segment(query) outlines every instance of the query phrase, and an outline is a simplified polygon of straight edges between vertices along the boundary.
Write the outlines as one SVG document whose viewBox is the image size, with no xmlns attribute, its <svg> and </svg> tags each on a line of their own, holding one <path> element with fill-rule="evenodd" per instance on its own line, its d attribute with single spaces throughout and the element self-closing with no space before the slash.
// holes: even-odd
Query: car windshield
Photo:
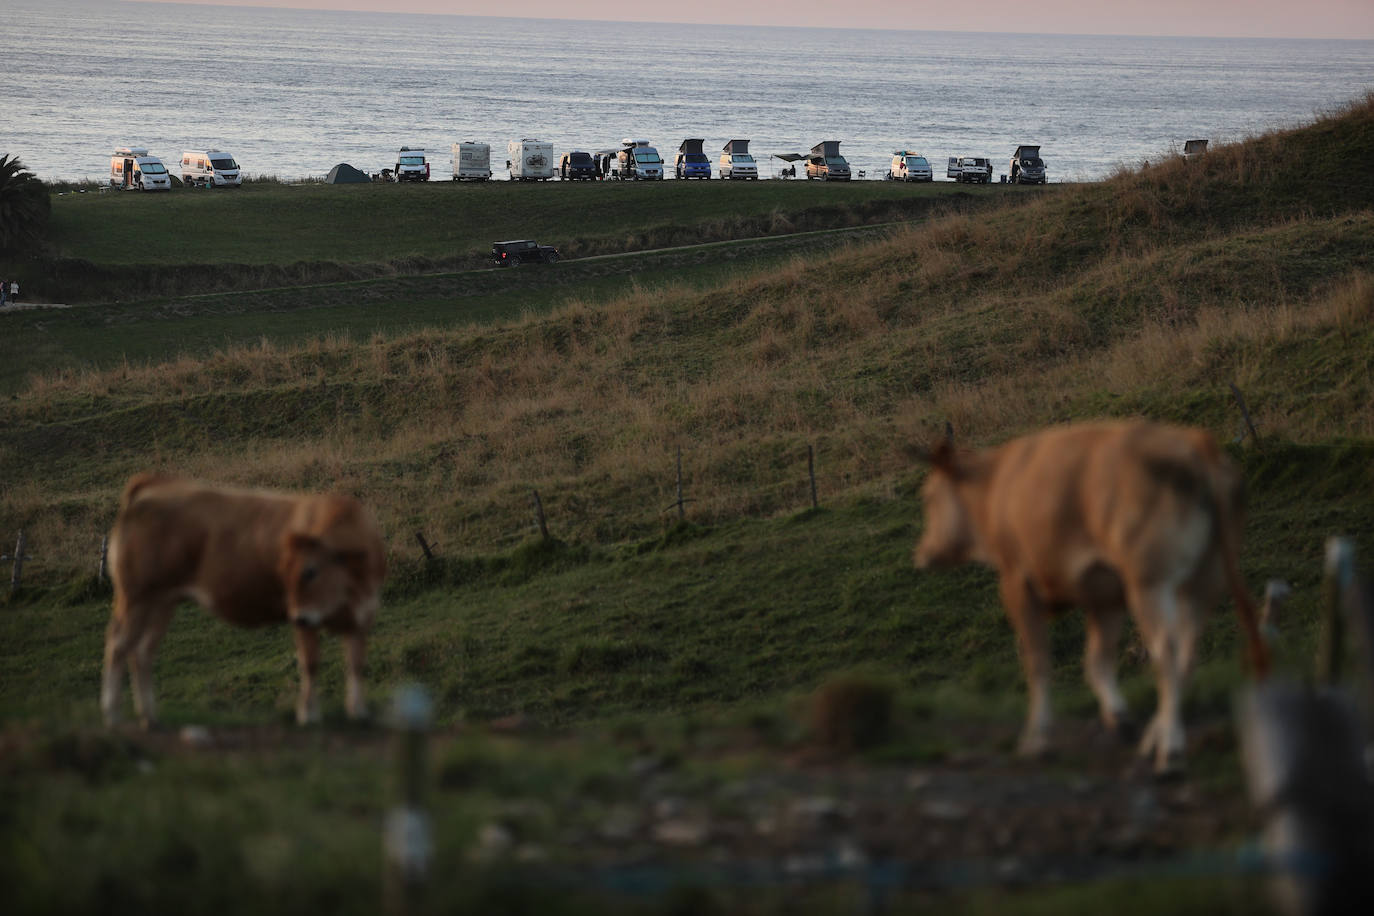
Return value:
<svg viewBox="0 0 1374 916">
<path fill-rule="evenodd" d="M 738 153 L 733 155 L 733 162 L 737 164 L 753 164 L 755 161 L 751 154 L 744 153 L 742 154 Z"/>
<path fill-rule="evenodd" d="M 402 165 L 423 165 L 425 161 L 423 156 L 406 155 L 399 158 L 399 163 Z"/>
<path fill-rule="evenodd" d="M 145 174 L 162 174 L 166 172 L 165 166 L 159 161 L 153 161 L 151 162 L 143 162 L 139 164 L 140 170 Z"/>
<path fill-rule="evenodd" d="M 636 148 L 633 153 L 636 163 L 647 164 L 661 164 L 661 160 L 656 150 Z"/>
<path fill-rule="evenodd" d="M 211 158 L 211 164 L 215 169 L 228 170 L 238 169 L 238 164 L 231 158 Z"/>
<path fill-rule="evenodd" d="M 686 161 L 692 163 L 706 163 L 710 160 L 703 154 L 699 153 L 688 153 L 686 156 Z"/>
<path fill-rule="evenodd" d="M 842 167 L 847 168 L 848 164 L 846 160 L 841 157 L 826 157 L 825 161 L 828 166 L 833 167 Z"/>
<path fill-rule="evenodd" d="M 1043 162 L 1038 158 L 1026 158 L 1022 160 L 1023 167 L 1029 167 L 1034 168 L 1043 167 Z"/>
<path fill-rule="evenodd" d="M 570 163 L 578 165 L 592 165 L 592 159 L 590 154 L 583 152 L 578 153 L 574 153 L 570 155 Z"/>
<path fill-rule="evenodd" d="M 907 157 L 907 167 L 910 169 L 925 169 L 929 168 L 929 162 L 923 157 L 916 156 L 918 157 Z"/>
</svg>

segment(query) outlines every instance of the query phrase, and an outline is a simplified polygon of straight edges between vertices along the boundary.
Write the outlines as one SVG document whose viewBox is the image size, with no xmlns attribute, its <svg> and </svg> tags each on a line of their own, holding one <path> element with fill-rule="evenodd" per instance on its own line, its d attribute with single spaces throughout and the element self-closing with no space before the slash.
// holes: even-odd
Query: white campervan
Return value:
<svg viewBox="0 0 1374 916">
<path fill-rule="evenodd" d="M 719 161 L 718 173 L 721 179 L 736 180 L 757 180 L 758 176 L 757 163 L 748 150 L 750 141 L 746 139 L 735 139 L 729 141 L 725 146 Z"/>
<path fill-rule="evenodd" d="M 162 161 L 158 157 L 150 155 L 146 148 L 119 147 L 115 150 L 111 159 L 110 176 L 110 186 L 133 190 L 171 190 L 171 177 Z"/>
<path fill-rule="evenodd" d="M 490 145 L 486 143 L 474 142 L 453 143 L 451 148 L 453 177 L 453 181 L 466 180 L 486 181 L 491 178 L 490 157 Z"/>
<path fill-rule="evenodd" d="M 612 164 L 611 177 L 623 180 L 661 180 L 664 176 L 663 162 L 656 148 L 646 139 L 622 138 L 621 148 L 616 154 L 616 161 Z"/>
<path fill-rule="evenodd" d="M 928 182 L 933 181 L 933 170 L 928 160 L 918 153 L 907 150 L 899 150 L 894 153 L 890 168 L 887 177 L 891 180 L 919 182 Z"/>
<path fill-rule="evenodd" d="M 240 167 L 231 154 L 221 150 L 212 149 L 203 151 L 183 151 L 181 159 L 181 180 L 189 186 L 218 187 L 239 187 L 242 183 L 242 175 Z"/>
<path fill-rule="evenodd" d="M 513 140 L 508 142 L 508 168 L 510 172 L 510 180 L 531 181 L 548 180 L 554 176 L 556 163 L 551 142 L 527 138 L 520 140 Z"/>
</svg>

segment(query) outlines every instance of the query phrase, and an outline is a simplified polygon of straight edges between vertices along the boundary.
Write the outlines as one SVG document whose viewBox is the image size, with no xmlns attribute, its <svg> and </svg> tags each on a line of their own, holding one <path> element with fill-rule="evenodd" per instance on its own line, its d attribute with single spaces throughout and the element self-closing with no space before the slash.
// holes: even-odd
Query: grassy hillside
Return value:
<svg viewBox="0 0 1374 916">
<path fill-rule="evenodd" d="M 376 690 L 413 678 L 431 687 L 445 728 L 511 720 L 598 736 L 584 753 L 564 731 L 508 745 L 443 745 L 440 840 L 465 861 L 482 860 L 481 823 L 504 823 L 557 862 L 630 858 L 643 847 L 602 839 L 613 809 L 673 810 L 664 794 L 730 819 L 761 794 L 862 797 L 901 812 L 898 826 L 852 826 L 868 852 L 931 861 L 978 831 L 922 807 L 903 767 L 944 766 L 965 781 L 973 809 L 1029 772 L 1001 766 L 1023 708 L 1014 647 L 986 570 L 923 574 L 911 569 L 920 476 L 901 448 L 951 424 L 963 441 L 988 444 L 1049 423 L 1098 416 L 1144 416 L 1208 426 L 1246 469 L 1251 505 L 1242 568 L 1249 582 L 1283 576 L 1298 589 L 1281 627 L 1285 665 L 1311 657 L 1322 539 L 1337 531 L 1374 544 L 1374 181 L 1361 175 L 1335 186 L 1315 163 L 1365 162 L 1374 152 L 1374 98 L 1317 123 L 1088 185 L 995 199 L 980 212 L 938 213 L 820 256 L 773 253 L 738 271 L 667 262 L 653 283 L 609 291 L 602 276 L 572 274 L 554 296 L 544 277 L 498 295 L 482 322 L 436 320 L 423 291 L 397 283 L 383 301 L 416 304 L 417 326 L 382 325 L 369 337 L 338 334 L 327 321 L 335 287 L 141 303 L 127 335 L 149 335 L 148 361 L 111 365 L 96 351 L 107 312 L 58 369 L 16 386 L 0 407 L 0 532 L 29 532 L 29 587 L 0 607 L 0 716 L 14 735 L 6 799 L 28 839 L 16 846 L 34 888 L 59 886 L 42 862 L 80 838 L 94 861 L 129 862 L 116 812 L 136 798 L 162 851 L 127 883 L 93 866 L 63 889 L 74 901 L 97 899 L 104 886 L 136 904 L 158 880 L 220 886 L 220 866 L 165 812 L 187 807 L 193 823 L 232 844 L 281 833 L 273 799 L 299 806 L 304 783 L 337 862 L 374 862 L 381 779 L 370 732 L 356 742 L 336 726 L 281 753 L 249 751 L 217 764 L 151 743 L 89 738 L 107 594 L 90 574 L 125 476 L 149 468 L 250 485 L 350 490 L 377 508 L 394 562 L 369 676 Z M 242 728 L 288 717 L 295 677 L 286 633 L 236 631 L 191 610 L 173 624 L 157 668 L 168 721 Z M 1063 855 L 1127 856 L 1232 842 L 1248 830 L 1226 711 L 1239 677 L 1234 623 L 1224 614 L 1209 625 L 1189 706 L 1195 767 L 1159 832 L 1130 854 L 1065 845 Z M 837 672 L 856 670 L 895 689 L 892 732 L 841 789 L 798 762 L 807 729 L 797 700 Z M 1037 859 L 1062 834 L 1105 843 L 1114 804 L 1136 804 L 1118 780 L 1124 762 L 1078 749 L 1046 774 L 1049 814 L 956 855 Z M 1057 707 L 1071 723 L 1091 717 L 1092 699 L 1080 683 L 1081 625 L 1071 616 L 1054 629 Z M 252 344 L 164 359 L 176 337 L 287 314 L 296 321 Z M 1170 900 L 1203 912 L 1254 906 L 1222 881 Z M 1115 909 L 1134 892 L 1114 886 L 1099 897 L 1038 897 L 1046 911 Z M 1128 646 L 1123 667 L 1131 705 L 1146 710 L 1153 694 L 1141 651 Z M 1242 389 L 1264 439 L 1233 444 L 1240 422 L 1229 385 Z M 637 755 L 671 758 L 664 781 L 622 777 Z M 243 852 L 262 889 L 282 885 L 270 857 Z M 555 540 L 533 537 L 531 491 L 540 492 Z M 323 684 L 335 717 L 342 674 L 331 646 Z M 141 788 L 139 759 L 172 773 L 167 790 Z M 353 865 L 358 899 L 375 900 L 375 865 Z M 662 853 L 651 861 L 745 855 L 726 847 Z M 42 340 L 32 319 L 3 314 L 17 340 Z M 717 910 L 772 913 L 794 902 L 785 892 L 762 903 Z M 214 807 L 206 784 L 248 800 L 241 811 Z M 680 448 L 687 520 L 670 509 Z M 294 860 L 324 887 L 331 869 L 297 850 Z M 814 450 L 821 509 L 810 509 L 807 446 Z M 961 898 L 970 911 L 1006 909 L 1007 898 Z M 414 532 L 438 544 L 439 560 L 421 561 Z M 335 905 L 336 898 L 300 890 L 295 905 Z M 354 803 L 324 797 L 352 785 Z"/>
</svg>

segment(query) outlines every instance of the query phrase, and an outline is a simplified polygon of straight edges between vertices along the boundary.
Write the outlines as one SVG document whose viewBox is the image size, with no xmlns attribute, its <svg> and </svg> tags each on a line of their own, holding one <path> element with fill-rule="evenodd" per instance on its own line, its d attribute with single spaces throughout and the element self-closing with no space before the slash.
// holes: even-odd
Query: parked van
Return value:
<svg viewBox="0 0 1374 916">
<path fill-rule="evenodd" d="M 1047 180 L 1047 173 L 1045 165 L 1039 154 L 1040 146 L 1022 145 L 1017 148 L 1010 161 L 1008 181 L 1014 184 L 1045 184 Z"/>
<path fill-rule="evenodd" d="M 1187 159 L 1197 158 L 1205 155 L 1209 143 L 1209 139 L 1190 139 L 1185 142 L 1182 154 L 1182 158 Z"/>
<path fill-rule="evenodd" d="M 118 147 L 111 158 L 110 177 L 110 186 L 132 190 L 171 190 L 171 177 L 162 161 L 158 157 L 150 155 L 146 148 Z"/>
<path fill-rule="evenodd" d="M 623 180 L 661 180 L 664 176 L 663 162 L 658 152 L 648 139 L 625 138 L 620 141 L 622 147 L 616 154 L 616 160 L 612 165 L 611 176 Z"/>
<path fill-rule="evenodd" d="M 749 152 L 749 139 L 735 139 L 729 141 L 724 147 L 718 163 L 718 171 L 721 179 L 736 180 L 758 180 L 758 170 L 756 161 Z"/>
<path fill-rule="evenodd" d="M 824 181 L 837 180 L 849 181 L 851 177 L 849 164 L 839 153 L 839 146 L 842 141 L 829 140 L 816 144 L 810 151 L 806 168 L 807 180 L 816 179 Z"/>
<path fill-rule="evenodd" d="M 564 154 L 560 159 L 558 172 L 561 179 L 566 180 L 597 180 L 600 176 L 598 166 L 592 155 L 585 151 L 572 151 Z"/>
<path fill-rule="evenodd" d="M 202 151 L 183 151 L 181 158 L 181 179 L 187 186 L 202 186 L 206 188 L 221 187 L 240 187 L 242 183 L 242 175 L 240 167 L 231 154 L 222 150 L 213 149 Z"/>
<path fill-rule="evenodd" d="M 485 181 L 491 179 L 490 156 L 490 144 L 470 141 L 452 144 L 451 152 L 452 162 L 452 181 L 466 180 Z"/>
<path fill-rule="evenodd" d="M 553 177 L 555 172 L 555 162 L 552 143 L 535 139 L 509 140 L 507 167 L 510 173 L 510 180 L 531 181 L 547 180 Z"/>
<path fill-rule="evenodd" d="M 423 148 L 412 148 L 403 146 L 399 151 L 397 160 L 392 175 L 392 180 L 397 182 L 412 181 L 428 181 L 430 176 L 430 167 Z"/>
<path fill-rule="evenodd" d="M 711 179 L 711 166 L 708 158 L 703 151 L 704 139 L 686 139 L 680 146 L 675 162 L 675 177 L 681 179 L 689 179 L 693 178 L 706 179 Z"/>
<path fill-rule="evenodd" d="M 886 177 L 891 180 L 922 182 L 933 182 L 933 170 L 929 162 L 924 156 L 909 150 L 899 150 L 894 153 L 889 172 Z"/>
</svg>

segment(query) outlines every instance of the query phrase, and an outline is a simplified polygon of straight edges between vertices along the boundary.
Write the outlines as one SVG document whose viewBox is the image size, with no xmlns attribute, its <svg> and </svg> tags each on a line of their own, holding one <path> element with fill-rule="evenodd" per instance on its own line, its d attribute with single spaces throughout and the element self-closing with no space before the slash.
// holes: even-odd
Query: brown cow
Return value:
<svg viewBox="0 0 1374 916">
<path fill-rule="evenodd" d="M 1085 676 L 1098 698 L 1104 723 L 1113 731 L 1122 726 L 1127 707 L 1116 682 L 1116 646 L 1128 608 L 1152 657 L 1158 685 L 1157 711 L 1143 734 L 1139 752 L 1154 755 L 1156 770 L 1168 770 L 1179 762 L 1186 742 L 1180 716 L 1181 693 L 1191 669 L 1201 617 L 1230 588 L 1248 644 L 1252 669 L 1262 677 L 1268 666 L 1267 651 L 1259 636 L 1254 607 L 1238 571 L 1237 554 L 1241 531 L 1241 478 L 1206 431 L 1140 422 L 1119 422 L 1056 427 L 982 452 L 957 451 L 947 439 L 925 456 L 932 466 L 923 490 L 926 527 L 913 555 L 918 568 L 981 561 L 998 571 L 1001 599 L 1015 629 L 1029 693 L 1029 714 L 1019 747 L 1024 754 L 1039 754 L 1047 748 L 1050 723 L 1048 617 L 1073 604 L 1087 612 Z"/>
<path fill-rule="evenodd" d="M 347 667 L 346 711 L 355 718 L 366 715 L 362 680 L 366 636 L 376 612 L 386 565 L 383 544 L 375 521 L 355 498 L 333 495 L 298 496 L 230 489 L 144 474 L 133 477 L 127 484 L 109 542 L 109 561 L 115 598 L 106 638 L 101 704 L 107 725 L 119 721 L 122 662 L 128 661 L 136 710 L 146 726 L 155 720 L 152 674 L 152 657 L 179 602 L 190 598 L 233 624 L 248 626 L 292 622 L 301 680 L 296 712 L 300 724 L 319 720 L 314 684 L 319 658 L 319 629 L 338 633 L 345 643 Z"/>
</svg>

